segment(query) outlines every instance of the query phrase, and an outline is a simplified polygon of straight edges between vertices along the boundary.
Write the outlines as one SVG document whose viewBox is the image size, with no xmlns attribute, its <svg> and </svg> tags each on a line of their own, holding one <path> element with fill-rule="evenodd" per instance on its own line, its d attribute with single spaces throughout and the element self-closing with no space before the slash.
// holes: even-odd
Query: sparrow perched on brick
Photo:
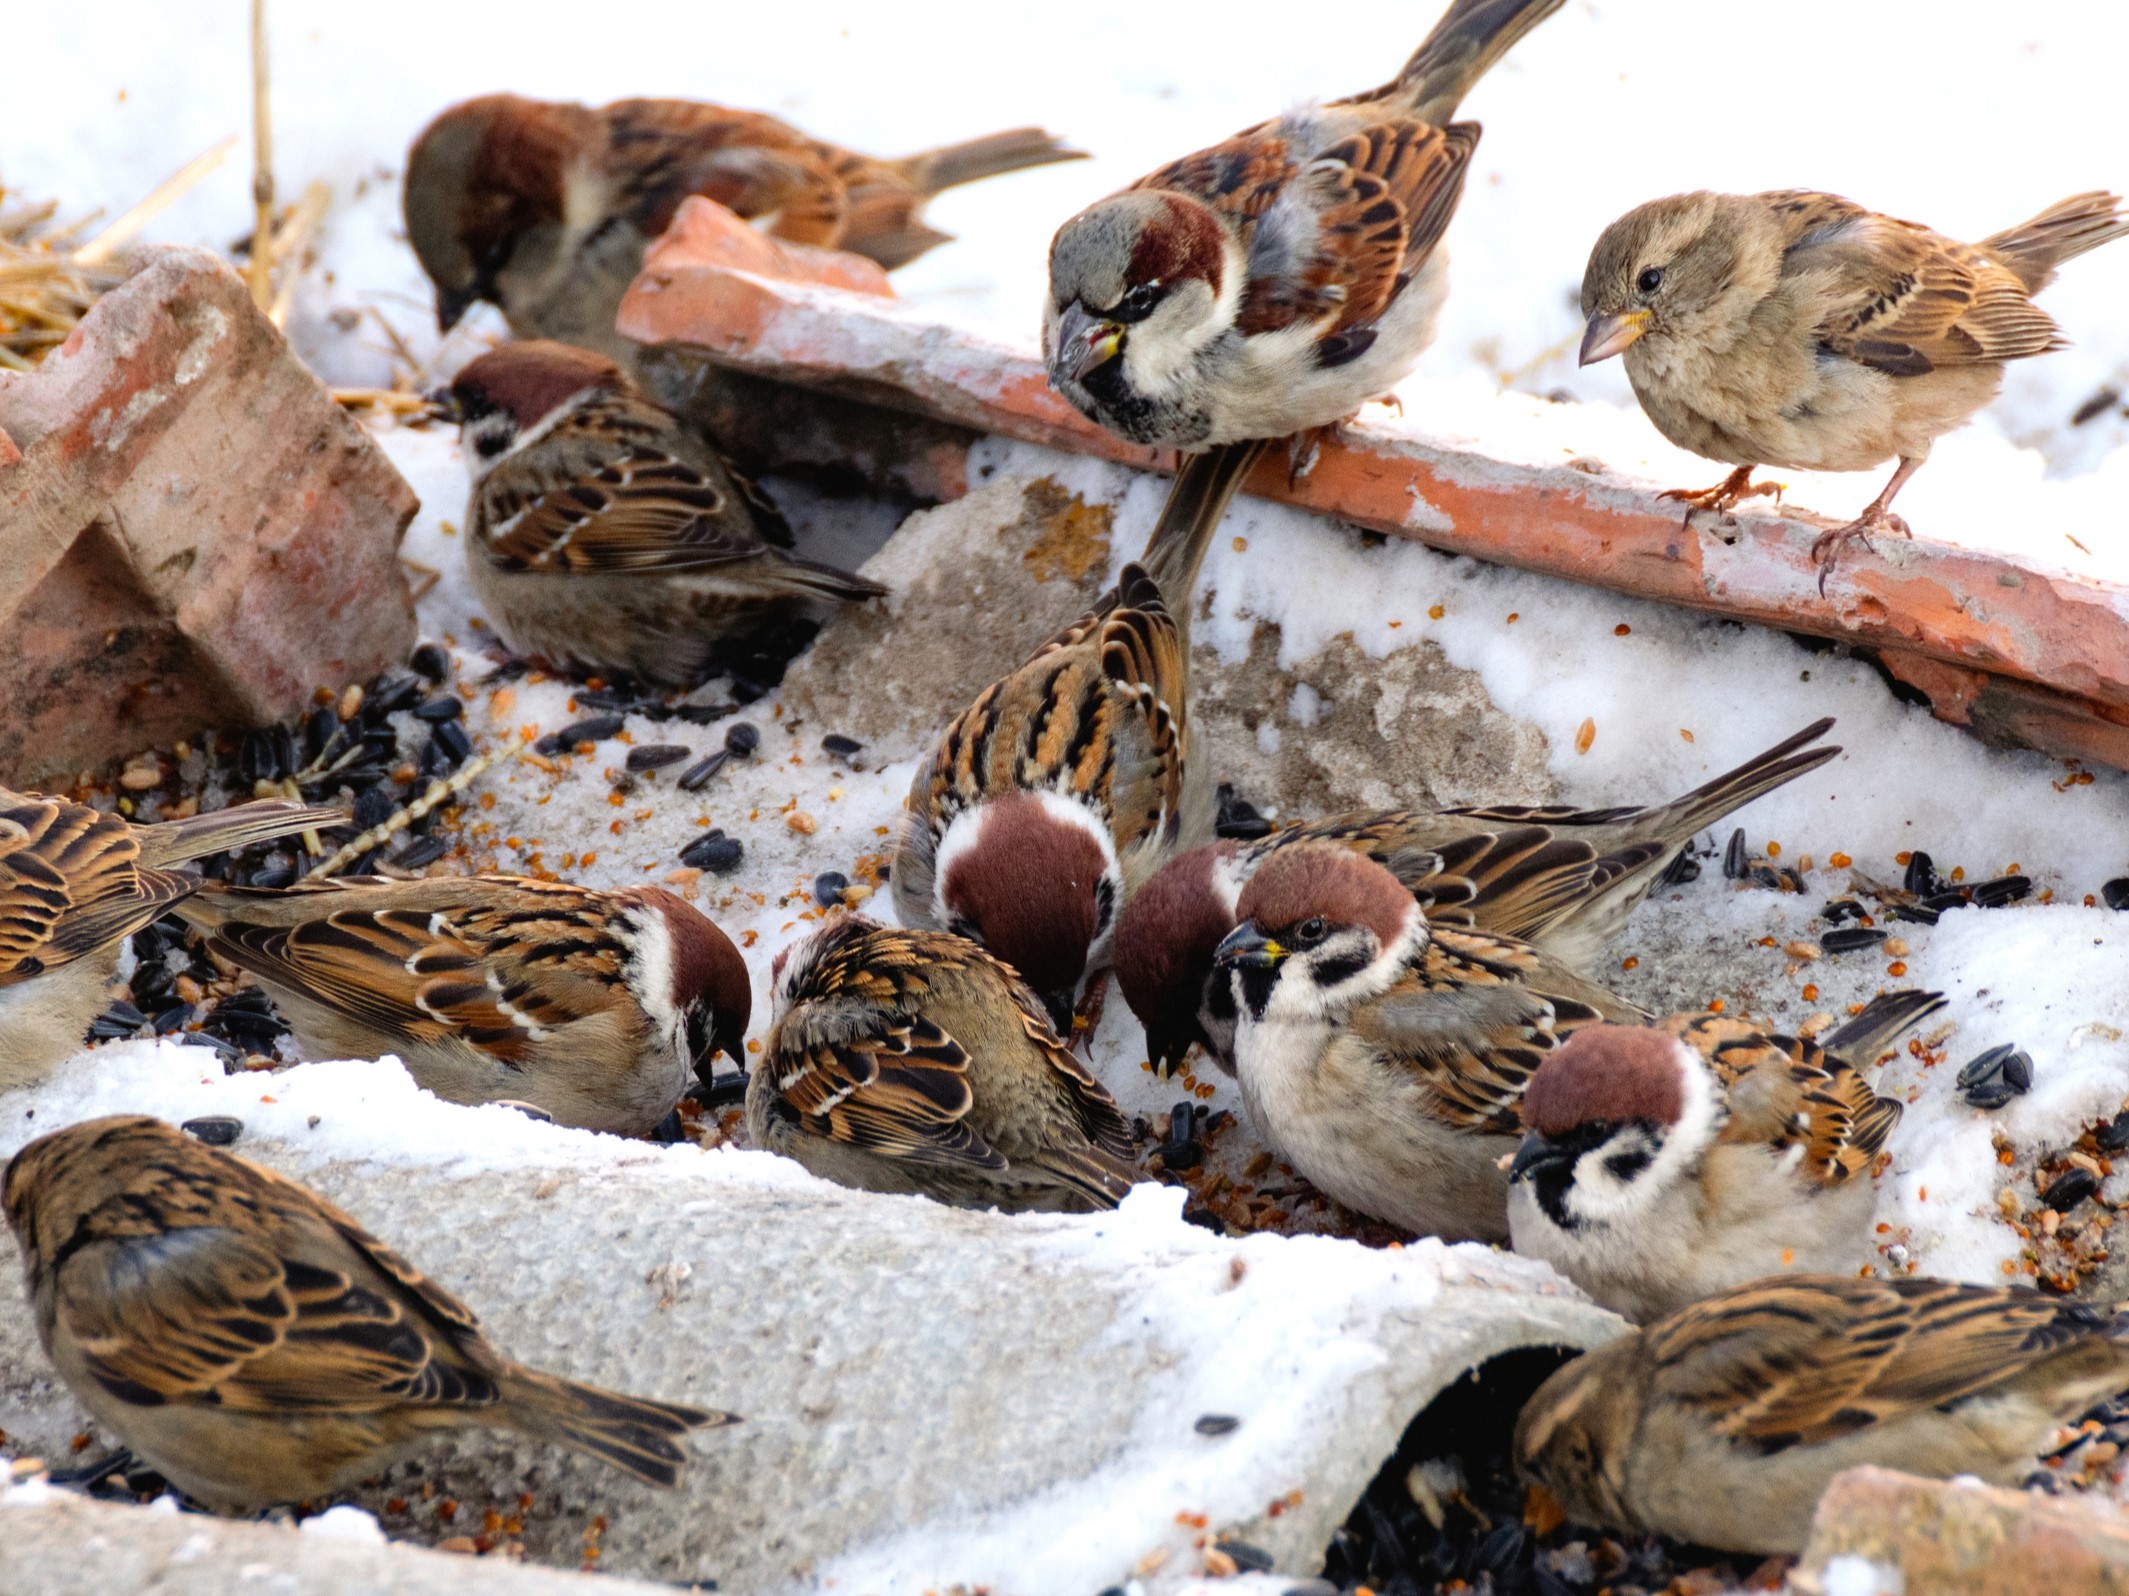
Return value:
<svg viewBox="0 0 2129 1596">
<path fill-rule="evenodd" d="M 438 324 L 446 331 L 478 300 L 497 304 L 517 337 L 559 339 L 631 361 L 634 347 L 614 331 L 616 312 L 649 243 L 664 231 L 684 198 L 699 194 L 793 242 L 845 249 L 893 270 L 950 238 L 922 221 L 924 202 L 946 189 L 1004 173 L 1083 157 L 1039 128 L 1019 128 L 897 159 L 878 160 L 817 140 L 772 116 L 686 100 L 632 99 L 597 108 L 500 94 L 472 99 L 445 110 L 420 133 L 409 152 L 403 199 L 408 238 L 436 290 Z"/>
<path fill-rule="evenodd" d="M 1911 535 L 1890 504 L 1941 436 L 1959 427 L 1997 395 L 2006 363 L 2066 346 L 2054 322 L 2031 301 L 2063 263 L 2129 232 L 2117 195 L 2094 191 L 2068 198 L 2026 222 L 1971 245 L 1820 192 L 1793 190 L 1741 196 L 1700 191 L 1651 202 L 1614 221 L 1595 244 L 1582 285 L 1583 365 L 1624 353 L 1627 373 L 1648 417 L 1673 444 L 1738 468 L 1712 490 L 1672 493 L 1693 508 L 1725 509 L 1774 487 L 1750 484 L 1756 466 L 1857 472 L 1897 458 L 1897 470 L 1858 519 L 1817 539 L 1821 590 L 1843 543 L 1878 531 Z"/>
<path fill-rule="evenodd" d="M 1868 1464 L 1939 1479 L 1970 1474 L 2001 1485 L 2018 1482 L 2056 1430 L 2096 1402 L 2129 1387 L 2129 1316 L 2030 1290 L 1917 1278 L 1876 1280 L 1842 1276 L 1786 1276 L 1734 1287 L 1586 1354 L 1555 1373 L 1525 1404 L 1514 1441 L 1518 1469 L 1548 1490 L 1574 1523 L 1634 1533 L 1649 1532 L 1736 1552 L 1776 1555 L 1801 1551 L 1819 1495 L 1838 1472 Z"/>
<path fill-rule="evenodd" d="M 345 821 L 342 813 L 272 800 L 145 826 L 67 800 L 0 790 L 0 1093 L 32 1084 L 83 1046 L 86 1029 L 106 1005 L 125 940 L 200 888 L 203 878 L 179 867 L 202 857 Z"/>
<path fill-rule="evenodd" d="M 466 516 L 466 566 L 483 609 L 513 648 L 566 670 L 622 676 L 660 685 L 691 686 L 714 668 L 720 644 L 748 639 L 813 608 L 874 598 L 887 591 L 875 582 L 790 554 L 791 532 L 771 503 L 699 434 L 641 394 L 617 364 L 600 355 L 554 342 L 505 343 L 466 365 L 438 402 L 439 412 L 460 423 L 473 486 Z"/>
<path fill-rule="evenodd" d="M 887 927 L 860 916 L 843 916 L 778 955 L 774 978 L 774 1012 L 763 1055 L 752 1067 L 745 1106 L 752 1143 L 792 1158 L 823 1178 L 860 1189 L 925 1195 L 956 1206 L 1021 1211 L 1088 1211 L 1115 1207 L 1135 1180 L 1129 1128 L 1111 1096 L 1059 1040 L 1031 991 L 1008 967 L 968 940 L 947 933 Z"/>
<path fill-rule="evenodd" d="M 1430 923 L 1519 938 L 1576 971 L 1586 972 L 1695 835 L 1759 796 L 1824 764 L 1842 751 L 1836 746 L 1808 747 L 1834 725 L 1828 717 L 1671 802 L 1640 808 L 1578 810 L 1557 806 L 1358 811 L 1288 827 L 1250 844 L 1225 840 L 1181 855 L 1167 863 L 1126 906 L 1115 936 L 1115 970 L 1119 987 L 1146 1030 L 1150 1057 L 1164 1071 L 1179 1063 L 1194 1041 L 1231 1074 L 1235 1013 L 1229 981 L 1213 972 L 1213 950 L 1238 923 L 1237 902 L 1250 876 L 1277 851 L 1303 843 L 1332 842 L 1384 864 L 1420 903 Z"/>
<path fill-rule="evenodd" d="M 1239 925 L 1218 945 L 1215 968 L 1230 980 L 1236 1009 L 1234 1058 L 1245 1109 L 1272 1149 L 1321 1190 L 1351 1208 L 1424 1235 L 1506 1241 L 1507 1159 L 1522 1130 L 1518 1101 L 1534 1069 L 1577 1029 L 1598 1021 L 1639 1022 L 1643 1012 L 1575 975 L 1525 941 L 1430 923 L 1421 905 L 1385 866 L 1334 843 L 1312 842 L 1277 850 L 1251 875 L 1238 900 Z"/>
<path fill-rule="evenodd" d="M 29 1143 L 7 1167 L 0 1196 L 24 1260 L 26 1287 L 41 1344 L 77 1400 L 128 1448 L 191 1497 L 222 1510 L 323 1498 L 379 1471 L 424 1435 L 473 1428 L 501 1429 L 575 1448 L 653 1485 L 673 1486 L 686 1462 L 679 1440 L 691 1428 L 732 1422 L 730 1415 L 606 1392 L 512 1363 L 487 1340 L 474 1313 L 340 1210 L 303 1186 L 140 1115 L 84 1121 Z"/>
<path fill-rule="evenodd" d="M 752 995 L 745 963 L 727 936 L 686 902 L 658 887 L 639 886 L 612 892 L 500 875 L 409 879 L 351 877 L 306 881 L 287 889 L 213 887 L 178 909 L 214 955 L 253 973 L 289 1022 L 299 1052 L 312 1059 L 399 1057 L 420 1086 L 451 1102 L 528 1102 L 564 1125 L 625 1135 L 645 1134 L 664 1119 L 696 1073 L 707 1079 L 715 1052 L 742 1061 Z"/>
<path fill-rule="evenodd" d="M 1456 0 L 1392 83 L 1348 99 L 1303 106 L 1166 166 L 1066 221 L 1051 244 L 1044 346 L 1051 386 L 1091 419 L 1133 441 L 1196 450 L 1241 440 L 1281 438 L 1337 423 L 1408 376 L 1431 337 L 1447 283 L 1442 238 L 1459 200 L 1480 127 L 1445 121 L 1477 80 L 1529 31 L 1559 8 L 1561 0 Z"/>
<path fill-rule="evenodd" d="M 1061 1033 L 1071 1035 L 1074 1003 L 1090 979 L 1105 971 L 1117 918 L 1132 894 L 1175 851 L 1209 840 L 1215 817 L 1214 785 L 1189 755 L 1188 682 L 1190 596 L 1214 529 L 1261 446 L 1253 443 L 1194 459 L 1179 473 L 1141 561 L 1125 565 L 1114 588 L 956 717 L 914 779 L 889 876 L 902 924 L 952 931 L 980 942 L 1033 985 Z"/>
<path fill-rule="evenodd" d="M 1514 1250 L 1548 1261 L 1607 1308 L 1643 1323 L 1743 1281 L 1786 1272 L 1849 1272 L 1874 1259 L 1872 1163 L 1901 1117 L 1901 1103 L 1873 1092 L 1864 1075 L 1903 1033 L 1945 1004 L 1939 993 L 1906 991 L 1881 995 L 1821 1042 L 1765 1033 L 1743 1021 L 1703 1012 L 1676 1015 L 1654 1027 L 1589 1026 L 1579 1031 L 1539 1066 L 1522 1095 L 1525 1134 L 1511 1168 L 1508 1214 Z"/>
</svg>

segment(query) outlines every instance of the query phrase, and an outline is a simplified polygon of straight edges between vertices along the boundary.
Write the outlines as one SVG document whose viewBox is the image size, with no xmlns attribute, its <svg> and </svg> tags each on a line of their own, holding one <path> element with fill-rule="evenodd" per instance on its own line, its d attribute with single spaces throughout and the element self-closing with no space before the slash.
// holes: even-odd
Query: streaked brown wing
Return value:
<svg viewBox="0 0 2129 1596">
<path fill-rule="evenodd" d="M 1809 1041 L 1761 1032 L 1746 1022 L 1698 1012 L 1672 1016 L 1660 1025 L 1707 1060 L 1725 1086 L 1731 1112 L 1718 1137 L 1724 1142 L 1763 1145 L 1782 1150 L 1801 1145 L 1804 1171 L 1823 1185 L 1839 1185 L 1867 1171 L 1901 1117 L 1902 1105 L 1874 1092 L 1857 1069 Z"/>
<path fill-rule="evenodd" d="M 678 572 L 706 569 L 759 554 L 763 545 L 729 495 L 701 471 L 663 451 L 638 444 L 622 457 L 561 487 L 528 496 L 509 484 L 517 478 L 493 474 L 482 487 L 487 557 L 506 570 L 540 572 Z"/>
<path fill-rule="evenodd" d="M 914 1019 L 878 1034 L 841 1041 L 821 1041 L 762 1066 L 778 1069 L 778 1102 L 807 1133 L 913 1163 L 1003 1169 L 1006 1162 L 966 1122 L 974 1101 L 967 1077 L 968 1055 L 954 1039 L 928 1020 Z"/>
</svg>

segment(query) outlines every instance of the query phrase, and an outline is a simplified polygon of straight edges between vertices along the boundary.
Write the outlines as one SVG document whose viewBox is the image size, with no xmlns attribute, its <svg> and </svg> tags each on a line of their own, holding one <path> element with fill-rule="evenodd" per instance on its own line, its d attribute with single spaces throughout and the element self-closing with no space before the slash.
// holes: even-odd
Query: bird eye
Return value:
<svg viewBox="0 0 2129 1596">
<path fill-rule="evenodd" d="M 1158 306 L 1166 292 L 1166 283 L 1157 279 L 1133 287 L 1124 294 L 1112 314 L 1115 320 L 1129 323 L 1143 320 Z"/>
<path fill-rule="evenodd" d="M 1652 266 L 1642 270 L 1636 280 L 1636 287 L 1642 295 L 1653 295 L 1660 287 L 1664 276 L 1663 269 Z"/>
<path fill-rule="evenodd" d="M 1327 932 L 1326 922 L 1320 917 L 1311 917 L 1296 928 L 1296 940 L 1305 943 L 1313 943 L 1321 940 Z"/>
</svg>

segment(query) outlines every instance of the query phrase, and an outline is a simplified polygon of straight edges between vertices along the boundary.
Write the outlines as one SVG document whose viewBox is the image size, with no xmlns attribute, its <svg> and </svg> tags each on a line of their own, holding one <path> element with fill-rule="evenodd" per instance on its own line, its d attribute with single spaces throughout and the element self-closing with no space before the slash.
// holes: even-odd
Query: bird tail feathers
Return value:
<svg viewBox="0 0 2129 1596">
<path fill-rule="evenodd" d="M 2021 278 L 2029 293 L 2036 292 L 2052 280 L 2056 266 L 2129 233 L 2129 215 L 2122 212 L 2120 196 L 2104 191 L 2093 191 L 2066 198 L 2029 220 L 1982 240 L 1977 246 Z"/>
<path fill-rule="evenodd" d="M 560 1443 L 610 1464 L 647 1483 L 667 1488 L 676 1485 L 687 1459 L 678 1439 L 690 1430 L 739 1422 L 735 1415 L 617 1394 L 523 1368 L 514 1368 L 503 1380 L 503 1406 L 512 1427 L 527 1435 Z"/>
</svg>

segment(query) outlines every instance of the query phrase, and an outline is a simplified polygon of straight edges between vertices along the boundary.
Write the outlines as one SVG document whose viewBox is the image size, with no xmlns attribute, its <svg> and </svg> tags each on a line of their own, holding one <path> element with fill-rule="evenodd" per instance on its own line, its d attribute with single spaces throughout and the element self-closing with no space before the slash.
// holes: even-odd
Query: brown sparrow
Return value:
<svg viewBox="0 0 2129 1596">
<path fill-rule="evenodd" d="M 752 993 L 745 964 L 726 934 L 686 903 L 658 887 L 609 892 L 506 876 L 407 879 L 356 877 L 306 881 L 286 890 L 211 887 L 177 911 L 204 935 L 210 953 L 252 972 L 289 1022 L 298 1050 L 311 1059 L 399 1057 L 421 1086 L 450 1102 L 530 1102 L 564 1125 L 628 1135 L 647 1133 L 668 1114 L 696 1071 L 706 1078 L 716 1051 L 742 1061 Z"/>
<path fill-rule="evenodd" d="M 188 1496 L 225 1510 L 323 1498 L 383 1469 L 398 1453 L 430 1432 L 496 1428 L 578 1449 L 654 1485 L 673 1486 L 686 1462 L 677 1439 L 698 1426 L 733 1422 L 729 1415 L 609 1393 L 515 1364 L 487 1341 L 474 1314 L 334 1206 L 304 1187 L 141 1115 L 92 1119 L 32 1141 L 8 1165 L 0 1193 L 25 1265 L 26 1287 L 41 1343 L 70 1390 L 99 1422 Z"/>
<path fill-rule="evenodd" d="M 956 1206 L 1021 1211 L 1088 1211 L 1115 1207 L 1135 1180 L 1129 1128 L 1111 1096 L 1059 1040 L 1030 990 L 1008 967 L 968 940 L 947 933 L 887 927 L 860 916 L 845 916 L 777 955 L 773 1014 L 764 1053 L 752 1067 L 745 1104 L 753 1145 L 786 1155 L 825 1179 L 860 1189 L 925 1195 Z"/>
<path fill-rule="evenodd" d="M 1518 1101 L 1534 1069 L 1576 1029 L 1600 1020 L 1638 1022 L 1646 1016 L 1519 940 L 1430 923 L 1421 905 L 1385 866 L 1336 844 L 1317 842 L 1277 849 L 1248 879 L 1237 904 L 1240 925 L 1219 944 L 1215 967 L 1230 980 L 1236 1009 L 1234 1061 L 1246 1112 L 1272 1149 L 1323 1192 L 1359 1212 L 1445 1240 L 1506 1241 L 1507 1160 L 1522 1129 Z"/>
<path fill-rule="evenodd" d="M 1519 1470 L 1548 1490 L 1574 1523 L 1666 1536 L 1732 1551 L 1776 1555 L 1801 1551 L 1819 1495 L 1838 1472 L 1870 1464 L 1937 1479 L 1970 1474 L 2001 1485 L 2018 1481 L 2056 1429 L 2129 1384 L 2129 1316 L 2030 1290 L 1917 1278 L 1881 1280 L 1821 1275 L 1777 1278 L 1734 1287 L 1576 1359 L 1550 1377 L 1524 1406 L 1513 1443 Z"/>
<path fill-rule="evenodd" d="M 1945 1004 L 1941 993 L 1905 991 L 1882 995 L 1821 1042 L 1763 1033 L 1744 1021 L 1701 1012 L 1676 1015 L 1655 1027 L 1585 1026 L 1540 1065 L 1522 1095 L 1525 1136 L 1512 1164 L 1507 1213 L 1514 1249 L 1552 1264 L 1607 1308 L 1642 1323 L 1743 1281 L 1784 1273 L 1852 1272 L 1874 1259 L 1872 1163 L 1901 1117 L 1901 1103 L 1875 1094 L 1863 1075 L 1902 1033 Z"/>
<path fill-rule="evenodd" d="M 982 943 L 1036 988 L 1060 1032 L 1070 1037 L 1073 1006 L 1087 980 L 1106 970 L 1116 918 L 1133 892 L 1174 852 L 1210 838 L 1216 807 L 1212 783 L 1188 759 L 1189 598 L 1213 532 L 1262 445 L 1250 442 L 1191 459 L 1179 473 L 1141 563 L 1126 564 L 1115 587 L 957 716 L 915 776 L 890 873 L 897 914 L 902 924 L 951 931 Z"/>
<path fill-rule="evenodd" d="M 671 413 L 647 399 L 614 362 L 584 349 L 539 341 L 506 344 L 469 362 L 438 401 L 440 413 L 459 422 L 473 485 L 466 517 L 466 559 L 473 587 L 488 617 L 514 649 L 564 669 L 675 686 L 693 685 L 712 669 L 719 644 L 757 634 L 809 607 L 874 598 L 887 591 L 872 581 L 790 554 L 790 529 L 749 480 Z"/>
<path fill-rule="evenodd" d="M 1091 419 L 1131 440 L 1192 450 L 1239 440 L 1279 438 L 1338 423 L 1407 376 L 1430 340 L 1446 289 L 1446 261 L 1438 245 L 1457 206 L 1480 128 L 1474 123 L 1444 124 L 1469 88 L 1562 0 L 1456 0 L 1393 82 L 1353 98 L 1302 107 L 1175 162 L 1067 220 L 1052 242 L 1044 346 L 1051 386 Z"/>
<path fill-rule="evenodd" d="M 1173 858 L 1130 900 L 1116 930 L 1114 964 L 1118 985 L 1146 1030 L 1150 1058 L 1164 1071 L 1179 1063 L 1194 1041 L 1231 1075 L 1235 1012 L 1230 982 L 1213 970 L 1213 950 L 1238 923 L 1237 902 L 1251 874 L 1275 852 L 1300 843 L 1333 842 L 1385 865 L 1420 903 L 1430 923 L 1522 939 L 1573 969 L 1586 972 L 1695 835 L 1754 799 L 1836 757 L 1838 746 L 1806 748 L 1834 725 L 1829 717 L 1671 802 L 1638 809 L 1577 810 L 1556 806 L 1357 811 L 1287 828 L 1253 843 L 1219 842 Z"/>
<path fill-rule="evenodd" d="M 945 189 L 1019 169 L 1083 158 L 1039 128 L 1020 128 L 894 160 L 874 159 L 816 140 L 770 115 L 681 100 L 634 99 L 598 108 L 494 94 L 452 106 L 422 130 L 409 153 L 403 200 L 408 239 L 436 288 L 438 327 L 448 331 L 477 300 L 495 303 L 519 338 L 557 338 L 630 360 L 634 348 L 614 331 L 616 312 L 647 245 L 665 230 L 683 198 L 703 195 L 789 241 L 847 249 L 892 270 L 950 238 L 922 221 L 924 202 Z"/>
<path fill-rule="evenodd" d="M 1728 509 L 1746 497 L 1780 490 L 1750 481 L 1755 466 L 1851 472 L 1897 458 L 1895 474 L 1857 520 L 1817 540 L 1821 590 L 1842 543 L 1877 531 L 1912 535 L 1889 505 L 1940 436 L 1961 426 L 1998 393 L 2005 362 L 2065 347 L 2055 323 L 2031 302 L 2062 263 L 2129 232 L 2117 195 L 2098 192 L 2074 195 L 2018 226 L 1970 245 L 1827 194 L 1798 190 L 1743 196 L 1696 192 L 1647 203 L 1611 224 L 1594 246 L 1582 287 L 1582 365 L 1620 354 L 1644 411 L 1670 442 L 1738 468 L 1715 489 L 1671 494 L 1693 508 Z"/>
<path fill-rule="evenodd" d="M 87 1028 L 105 1006 L 125 940 L 202 886 L 201 877 L 176 867 L 206 856 L 345 821 L 341 812 L 275 801 L 254 803 L 144 827 L 82 804 L 0 789 L 0 1093 L 32 1084 L 83 1046 Z"/>
</svg>

